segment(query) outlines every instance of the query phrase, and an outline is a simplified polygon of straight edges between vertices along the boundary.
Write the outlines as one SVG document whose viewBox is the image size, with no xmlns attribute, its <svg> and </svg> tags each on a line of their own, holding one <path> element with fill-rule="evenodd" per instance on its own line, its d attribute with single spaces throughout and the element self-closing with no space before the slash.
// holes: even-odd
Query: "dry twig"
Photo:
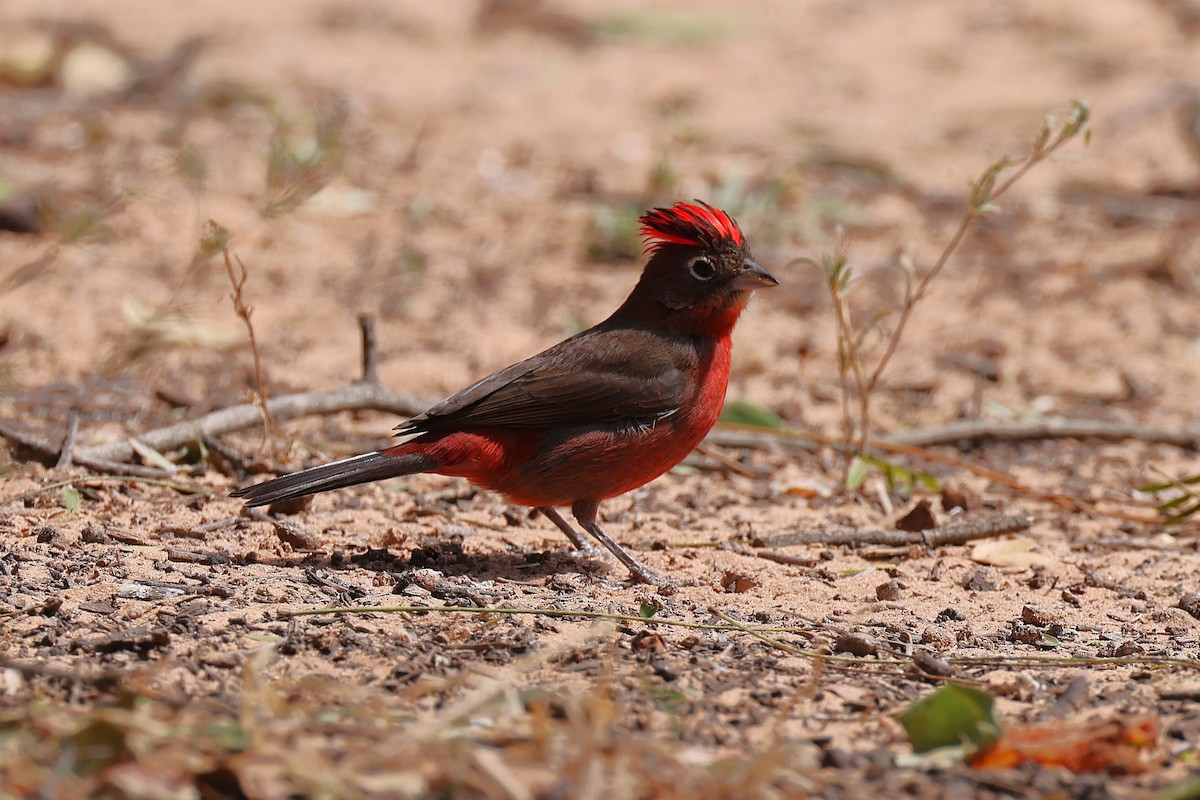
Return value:
<svg viewBox="0 0 1200 800">
<path fill-rule="evenodd" d="M 55 468 L 59 470 L 64 470 L 69 469 L 72 464 L 78 431 L 79 425 L 79 415 L 76 413 L 71 413 L 68 418 L 67 429 L 57 462 Z"/>
<path fill-rule="evenodd" d="M 924 447 L 974 441 L 1012 441 L 1072 438 L 1089 438 L 1110 441 L 1134 440 L 1152 443 L 1169 444 L 1188 449 L 1200 449 L 1200 429 L 1192 428 L 1166 429 L 1107 421 L 1054 416 L 1001 422 L 982 420 L 961 420 L 936 428 L 904 432 L 890 438 L 894 442 Z"/>
<path fill-rule="evenodd" d="M 273 420 L 278 420 L 355 410 L 376 410 L 408 417 L 423 410 L 428 406 L 410 396 L 397 393 L 377 384 L 355 383 L 341 388 L 285 395 L 267 401 L 266 407 Z M 159 451 L 168 451 L 197 440 L 246 428 L 262 418 L 259 404 L 241 404 L 139 435 L 137 440 Z M 123 462 L 133 457 L 134 451 L 127 439 L 89 448 L 76 455 L 76 460 L 83 464 L 83 458 Z"/>
<path fill-rule="evenodd" d="M 1023 515 L 991 517 L 979 520 L 965 520 L 949 523 L 939 528 L 922 531 L 881 530 L 868 530 L 858 529 L 829 531 L 825 530 L 781 534 L 757 539 L 753 545 L 764 548 L 814 544 L 845 546 L 864 545 L 899 546 L 924 545 L 931 548 L 950 545 L 961 545 L 974 540 L 1008 534 L 1027 529 L 1032 525 L 1032 518 Z"/>
</svg>

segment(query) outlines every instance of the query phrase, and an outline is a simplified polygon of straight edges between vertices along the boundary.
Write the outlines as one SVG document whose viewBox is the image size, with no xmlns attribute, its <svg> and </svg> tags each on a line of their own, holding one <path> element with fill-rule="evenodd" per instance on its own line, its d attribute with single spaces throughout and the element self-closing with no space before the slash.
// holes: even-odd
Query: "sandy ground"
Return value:
<svg viewBox="0 0 1200 800">
<path fill-rule="evenodd" d="M 1175 430 L 1191 427 L 1200 381 L 1197 8 L 1188 2 L 997 3 L 777 0 L 738 11 L 720 2 L 397 3 L 293 2 L 170 4 L 9 0 L 0 56 L 48 39 L 58 53 L 95 41 L 139 80 L 108 94 L 60 66 L 40 86 L 0 85 L 0 196 L 37 198 L 44 215 L 39 235 L 0 233 L 0 417 L 56 442 L 77 412 L 82 446 L 110 441 L 251 397 L 254 363 L 221 260 L 196 257 L 204 221 L 225 225 L 249 273 L 245 288 L 270 394 L 341 386 L 359 377 L 358 314 L 376 318 L 382 383 L 432 401 L 605 317 L 627 294 L 641 264 L 611 221 L 675 199 L 703 198 L 737 215 L 758 259 L 782 279 L 740 322 L 729 396 L 778 412 L 791 428 L 838 437 L 843 425 L 833 310 L 819 270 L 793 261 L 831 251 L 839 225 L 849 238 L 858 319 L 896 307 L 902 257 L 927 270 L 959 221 L 971 181 L 991 159 L 1024 153 L 1046 114 L 1082 98 L 1093 108 L 1091 144 L 1073 143 L 1021 181 L 958 252 L 916 313 L 873 404 L 879 435 L 976 419 L 1004 424 L 1050 414 Z M 1196 755 L 1195 672 L 1137 659 L 1198 659 L 1200 621 L 1178 605 L 1196 586 L 1196 525 L 1160 527 L 1140 484 L 1195 471 L 1193 452 L 1154 442 L 1058 439 L 937 448 L 1024 485 L 1019 491 L 958 465 L 906 459 L 969 497 L 965 518 L 1029 514 L 1030 565 L 986 565 L 972 547 L 789 547 L 795 565 L 717 545 L 796 531 L 889 528 L 915 500 L 871 477 L 861 495 L 841 492 L 844 462 L 836 453 L 720 448 L 733 471 L 708 458 L 603 507 L 606 527 L 657 571 L 698 583 L 666 594 L 615 583 L 619 568 L 572 560 L 552 525 L 455 480 L 426 476 L 319 497 L 291 520 L 304 535 L 281 535 L 270 521 L 245 517 L 225 494 L 259 467 L 293 467 L 378 446 L 396 419 L 367 412 L 286 422 L 267 442 L 253 429 L 223 439 L 242 465 L 182 479 L 211 493 L 192 495 L 149 483 L 83 482 L 77 505 L 58 489 L 27 494 L 65 475 L 16 456 L 4 478 L 0 547 L 3 657 L 42 668 L 10 671 L 0 703 L 22 720 L 35 699 L 86 712 L 111 703 L 112 682 L 64 679 L 73 669 L 115 670 L 163 703 L 249 705 L 250 684 L 278 686 L 279 698 L 320 677 L 391 714 L 353 763 L 333 732 L 318 741 L 287 731 L 337 767 L 332 791 L 296 764 L 227 764 L 249 796 L 444 796 L 459 778 L 467 796 L 577 796 L 624 787 L 634 796 L 684 796 L 690 769 L 711 779 L 721 762 L 755 765 L 747 793 L 1033 796 L 1141 797 L 1186 778 Z M 930 773 L 891 766 L 909 748 L 895 714 L 941 682 L 895 670 L 844 671 L 740 633 L 533 616 L 403 615 L 280 618 L 281 611 L 340 605 L 482 605 L 640 614 L 649 602 L 670 619 L 793 627 L 784 644 L 819 650 L 854 632 L 885 643 L 884 658 L 923 647 L 945 658 L 996 657 L 992 665 L 957 664 L 957 676 L 996 694 L 1004 720 L 1077 723 L 1147 715 L 1160 730 L 1145 773 L 1114 777 L 1027 766 L 997 773 Z M 446 710 L 492 679 L 587 705 L 592 755 L 514 748 L 534 719 L 481 705 L 456 720 L 513 732 L 477 764 L 435 759 L 401 791 L 348 778 L 390 769 L 387 732 L 445 742 Z M 271 141 L 291 154 L 327 152 L 333 179 L 306 203 L 266 217 Z M 27 781 L 43 780 L 56 763 L 30 733 Z M 1022 657 L 1131 657 L 1129 664 L 1034 665 Z M 608 757 L 658 764 L 620 784 Z M 669 764 L 683 776 L 669 786 L 644 777 Z M 345 110 L 322 152 L 315 130 Z M 240 796 L 216 781 L 188 796 Z M 64 793 L 95 786 L 60 776 Z M 312 710 L 278 701 L 280 717 Z M 1038 496 L 1069 494 L 1087 509 Z M 1082 676 L 1082 697 L 1061 697 Z M 179 45 L 204 36 L 190 58 Z"/>
</svg>

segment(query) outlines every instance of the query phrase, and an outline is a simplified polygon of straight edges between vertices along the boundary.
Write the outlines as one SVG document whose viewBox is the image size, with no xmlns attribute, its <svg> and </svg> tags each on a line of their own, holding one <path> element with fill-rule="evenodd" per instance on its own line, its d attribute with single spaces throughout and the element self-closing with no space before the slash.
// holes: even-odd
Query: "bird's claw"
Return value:
<svg viewBox="0 0 1200 800">
<path fill-rule="evenodd" d="M 605 554 L 603 550 L 585 542 L 581 542 L 579 546 L 574 548 L 567 553 L 568 557 L 574 559 L 598 559 L 603 558 Z"/>
</svg>

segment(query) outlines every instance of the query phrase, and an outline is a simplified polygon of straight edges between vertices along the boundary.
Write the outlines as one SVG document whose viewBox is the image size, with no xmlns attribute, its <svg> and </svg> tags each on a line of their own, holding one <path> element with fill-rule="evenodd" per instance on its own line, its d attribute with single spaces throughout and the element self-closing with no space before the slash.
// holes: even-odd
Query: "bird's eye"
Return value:
<svg viewBox="0 0 1200 800">
<path fill-rule="evenodd" d="M 716 270 L 712 263 L 707 258 L 699 257 L 689 263 L 689 271 L 692 277 L 701 281 L 706 281 L 712 278 L 715 274 Z"/>
</svg>

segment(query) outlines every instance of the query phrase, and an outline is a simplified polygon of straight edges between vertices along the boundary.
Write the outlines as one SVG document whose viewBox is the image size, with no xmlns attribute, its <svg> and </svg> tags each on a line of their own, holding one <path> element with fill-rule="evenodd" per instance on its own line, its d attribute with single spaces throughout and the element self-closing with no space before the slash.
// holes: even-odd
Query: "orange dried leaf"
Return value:
<svg viewBox="0 0 1200 800">
<path fill-rule="evenodd" d="M 1007 727 L 1001 740 L 979 751 L 969 758 L 970 765 L 979 769 L 1011 768 L 1026 762 L 1065 767 L 1073 772 L 1137 773 L 1147 769 L 1149 755 L 1157 743 L 1158 730 L 1156 720 L 1149 717 L 1130 720 L 1113 719 L 1081 727 L 1064 723 L 1019 727 Z"/>
</svg>

